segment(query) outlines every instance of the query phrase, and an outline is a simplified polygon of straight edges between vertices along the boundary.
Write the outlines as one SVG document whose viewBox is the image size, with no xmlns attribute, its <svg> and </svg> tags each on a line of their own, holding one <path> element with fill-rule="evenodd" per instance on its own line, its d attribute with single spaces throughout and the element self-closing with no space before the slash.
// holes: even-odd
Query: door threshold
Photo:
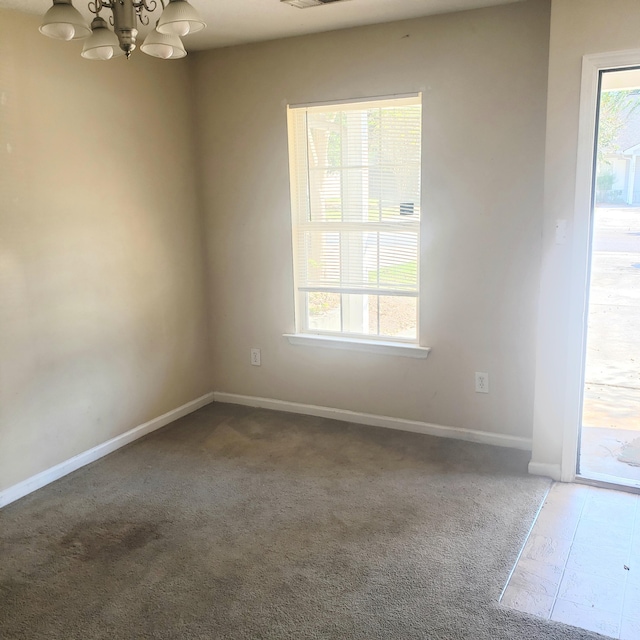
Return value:
<svg viewBox="0 0 640 640">
<path fill-rule="evenodd" d="M 640 482 L 609 475 L 596 473 L 592 473 L 587 476 L 578 474 L 575 478 L 575 483 L 590 485 L 595 487 L 640 494 Z"/>
</svg>

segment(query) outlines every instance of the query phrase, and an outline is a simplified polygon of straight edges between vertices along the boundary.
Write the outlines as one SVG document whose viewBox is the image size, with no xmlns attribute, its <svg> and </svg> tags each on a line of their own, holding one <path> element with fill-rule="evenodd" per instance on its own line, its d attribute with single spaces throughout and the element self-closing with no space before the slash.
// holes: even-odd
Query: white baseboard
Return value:
<svg viewBox="0 0 640 640">
<path fill-rule="evenodd" d="M 160 416 L 56 465 L 0 492 L 0 508 L 5 506 L 86 465 L 93 462 L 122 447 L 190 413 L 214 401 L 214 393 L 208 393 Z"/>
<path fill-rule="evenodd" d="M 454 427 L 445 426 L 422 422 L 363 413 L 346 410 L 257 397 L 240 395 L 222 392 L 214 392 L 214 400 L 218 402 L 245 405 L 253 407 L 269 409 L 333 419 L 371 426 L 381 427 L 461 440 L 478 443 L 530 451 L 532 446 L 531 439 L 501 434 Z"/>
<path fill-rule="evenodd" d="M 529 474 L 549 477 L 556 481 L 561 481 L 561 465 L 559 464 L 543 463 L 532 461 L 531 460 L 528 466 Z"/>
</svg>

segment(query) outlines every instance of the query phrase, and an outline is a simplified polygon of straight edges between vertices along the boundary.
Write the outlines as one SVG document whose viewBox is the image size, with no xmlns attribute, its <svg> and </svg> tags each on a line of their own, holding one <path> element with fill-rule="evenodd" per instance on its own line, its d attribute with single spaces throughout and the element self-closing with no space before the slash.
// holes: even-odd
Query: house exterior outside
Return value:
<svg viewBox="0 0 640 640">
<path fill-rule="evenodd" d="M 611 151 L 602 153 L 596 187 L 596 204 L 624 204 L 632 206 L 640 206 L 640 161 L 638 157 L 640 153 L 640 94 L 632 94 L 626 107 L 620 117 L 622 124 L 609 147 Z"/>
</svg>

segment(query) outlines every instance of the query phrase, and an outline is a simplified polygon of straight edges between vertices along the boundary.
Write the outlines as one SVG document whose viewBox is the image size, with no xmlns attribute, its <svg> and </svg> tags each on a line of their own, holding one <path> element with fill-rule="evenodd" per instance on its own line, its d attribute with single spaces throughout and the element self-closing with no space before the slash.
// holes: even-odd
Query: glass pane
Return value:
<svg viewBox="0 0 640 640">
<path fill-rule="evenodd" d="M 417 336 L 417 299 L 413 297 L 367 295 L 355 294 L 342 294 L 342 322 L 343 332 L 352 334 L 402 338 L 415 340 Z"/>
<path fill-rule="evenodd" d="M 379 313 L 380 335 L 382 336 L 412 339 L 417 339 L 417 299 L 414 297 L 392 296 L 379 296 Z"/>
<path fill-rule="evenodd" d="M 341 295 L 337 293 L 315 292 L 307 293 L 308 330 L 320 331 L 341 332 Z"/>
<path fill-rule="evenodd" d="M 375 191 L 377 190 L 371 185 L 369 187 L 368 211 L 367 220 L 369 222 L 378 222 L 381 220 L 382 202 L 380 198 L 379 191 Z"/>
<path fill-rule="evenodd" d="M 377 334 L 377 318 L 378 314 L 377 301 L 377 296 L 373 296 L 358 294 L 342 294 L 342 310 L 343 332 L 362 335 Z"/>
<path fill-rule="evenodd" d="M 299 252 L 299 258 L 302 262 L 298 265 L 301 282 L 305 282 L 304 286 L 313 287 L 323 287 L 338 286 L 341 281 L 341 264 L 340 255 L 341 239 L 339 233 L 320 233 L 303 232 L 301 244 L 303 250 Z"/>
<path fill-rule="evenodd" d="M 310 220 L 314 222 L 341 222 L 343 209 L 342 196 L 341 171 L 331 172 L 324 169 L 310 172 L 309 177 L 309 198 Z"/>
<path fill-rule="evenodd" d="M 369 169 L 364 167 L 348 168 L 342 170 L 342 220 L 346 222 L 357 223 L 368 222 L 370 215 Z"/>
<path fill-rule="evenodd" d="M 366 286 L 369 285 L 373 288 L 377 288 L 380 286 L 379 275 L 380 270 L 379 255 L 379 233 L 363 233 L 364 240 L 363 263 L 364 280 L 362 285 Z"/>
<path fill-rule="evenodd" d="M 417 234 L 406 233 L 402 234 L 381 233 L 379 241 L 380 264 L 379 279 L 381 285 L 401 289 L 416 289 L 417 283 L 418 239 Z"/>
<path fill-rule="evenodd" d="M 342 217 L 342 178 L 340 170 L 341 165 L 342 147 L 340 120 L 340 112 L 310 113 L 308 123 L 308 162 L 309 197 L 310 219 L 315 222 L 322 221 L 340 221 Z"/>
<path fill-rule="evenodd" d="M 373 335 L 377 335 L 379 331 L 379 296 L 368 296 L 368 334 Z"/>
<path fill-rule="evenodd" d="M 381 110 L 381 158 L 385 164 L 400 166 L 412 163 L 419 164 L 421 157 L 421 107 L 417 105 L 410 107 L 389 107 Z"/>
</svg>

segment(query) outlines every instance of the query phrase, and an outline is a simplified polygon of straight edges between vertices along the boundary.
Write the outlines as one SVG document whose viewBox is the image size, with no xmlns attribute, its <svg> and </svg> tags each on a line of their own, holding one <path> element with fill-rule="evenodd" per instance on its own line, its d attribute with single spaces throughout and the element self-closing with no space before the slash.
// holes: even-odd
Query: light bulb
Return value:
<svg viewBox="0 0 640 640">
<path fill-rule="evenodd" d="M 48 25 L 43 26 L 42 30 L 44 34 L 50 37 L 67 41 L 73 39 L 75 32 L 75 28 L 72 24 L 66 23 L 53 23 Z"/>
<path fill-rule="evenodd" d="M 165 25 L 165 31 L 171 34 L 181 37 L 188 35 L 190 31 L 190 23 L 187 21 L 176 21 Z"/>
<path fill-rule="evenodd" d="M 151 56 L 156 57 L 163 59 L 168 59 L 172 57 L 173 53 L 173 47 L 169 45 L 157 44 L 147 44 L 144 50 L 147 54 Z"/>
<path fill-rule="evenodd" d="M 103 47 L 98 47 L 94 49 L 94 53 L 96 58 L 100 60 L 108 60 L 112 58 L 114 54 L 113 47 L 109 46 L 105 46 Z"/>
</svg>

